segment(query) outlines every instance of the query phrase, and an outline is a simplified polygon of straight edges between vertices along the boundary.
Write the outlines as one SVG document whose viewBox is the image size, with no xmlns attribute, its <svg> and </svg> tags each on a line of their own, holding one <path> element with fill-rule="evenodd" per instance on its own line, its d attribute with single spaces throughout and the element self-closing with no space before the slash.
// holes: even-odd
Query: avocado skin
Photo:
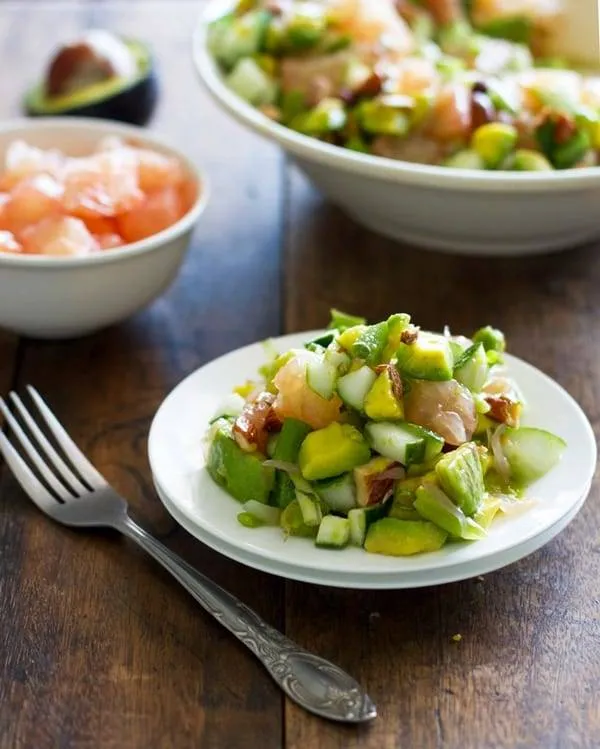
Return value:
<svg viewBox="0 0 600 749">
<path fill-rule="evenodd" d="M 49 113 L 37 107 L 26 98 L 24 108 L 27 115 L 32 117 L 63 116 L 86 117 L 113 120 L 141 126 L 148 124 L 154 113 L 158 99 L 159 89 L 156 71 L 152 68 L 144 78 L 136 80 L 132 85 L 105 99 L 84 105 Z"/>
</svg>

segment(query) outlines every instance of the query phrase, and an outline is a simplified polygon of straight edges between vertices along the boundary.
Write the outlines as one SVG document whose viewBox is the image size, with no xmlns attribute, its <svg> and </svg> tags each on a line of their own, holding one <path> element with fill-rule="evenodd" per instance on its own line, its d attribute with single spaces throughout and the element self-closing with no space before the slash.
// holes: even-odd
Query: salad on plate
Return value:
<svg viewBox="0 0 600 749">
<path fill-rule="evenodd" d="M 329 328 L 302 347 L 283 352 L 271 351 L 256 380 L 243 383 L 220 404 L 205 434 L 206 467 L 212 479 L 241 504 L 238 521 L 249 528 L 265 525 L 277 526 L 285 536 L 303 536 L 318 547 L 341 548 L 355 544 L 370 553 L 403 556 L 435 551 L 448 543 L 484 540 L 496 516 L 527 509 L 526 489 L 556 466 L 567 446 L 562 438 L 545 430 L 520 424 L 527 405 L 504 360 L 505 338 L 501 331 L 487 325 L 468 337 L 422 330 L 403 312 L 375 324 L 333 309 Z"/>
<path fill-rule="evenodd" d="M 231 12 L 211 23 L 208 33 L 208 49 L 219 66 L 230 89 L 277 122 L 307 136 L 356 151 L 410 162 L 479 170 L 544 171 L 597 165 L 600 151 L 600 76 L 580 72 L 567 62 L 544 57 L 545 43 L 552 34 L 560 33 L 561 0 L 283 0 L 238 0 Z"/>
</svg>

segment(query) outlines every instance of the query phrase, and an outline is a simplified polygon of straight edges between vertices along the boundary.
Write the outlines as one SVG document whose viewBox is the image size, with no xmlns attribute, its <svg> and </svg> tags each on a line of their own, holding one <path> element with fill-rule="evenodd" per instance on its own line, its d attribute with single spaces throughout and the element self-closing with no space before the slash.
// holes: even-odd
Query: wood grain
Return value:
<svg viewBox="0 0 600 749">
<path fill-rule="evenodd" d="M 101 4 L 91 9 L 85 4 L 34 4 L 3 10 L 0 16 L 0 60 L 11 60 L 11 76 L 0 76 L 5 116 L 17 111 L 21 90 L 35 75 L 50 48 L 68 32 L 96 23 L 148 40 L 154 49 L 163 85 L 161 105 L 153 126 L 180 144 L 211 172 L 213 199 L 198 228 L 182 273 L 170 291 L 150 308 L 124 324 L 77 342 L 23 342 L 17 384 L 35 383 L 97 467 L 130 500 L 135 517 L 188 560 L 243 599 L 276 626 L 282 627 L 283 583 L 233 564 L 190 539 L 166 514 L 153 492 L 146 456 L 146 437 L 152 416 L 164 396 L 185 374 L 226 350 L 278 332 L 280 317 L 279 277 L 281 158 L 275 150 L 255 142 L 212 107 L 194 77 L 189 54 L 189 35 L 199 8 L 189 2 Z M 259 743 L 266 749 L 281 747 L 282 697 L 256 660 L 150 561 L 125 542 L 100 534 L 78 535 L 50 523 L 32 508 L 12 479 L 5 477 L 0 498 L 0 537 L 1 571 L 0 662 L 0 747 L 35 749 L 77 747 L 246 749 Z"/>
<path fill-rule="evenodd" d="M 286 590 L 287 634 L 346 666 L 369 690 L 382 715 L 368 730 L 355 732 L 313 720 L 288 703 L 286 707 L 287 749 L 318 746 L 322 749 L 395 749 L 402 746 L 423 749 L 573 748 L 598 746 L 600 713 L 597 695 L 600 684 L 600 499 L 597 481 L 583 510 L 569 528 L 545 548 L 506 569 L 475 580 L 425 590 L 390 592 L 333 591 L 289 583 Z M 424 328 L 440 329 L 445 323 L 457 331 L 469 332 L 491 321 L 506 331 L 511 351 L 539 366 L 565 386 L 586 410 L 598 435 L 600 428 L 600 300 L 596 292 L 600 281 L 600 255 L 596 247 L 530 260 L 480 260 L 418 251 L 369 234 L 322 200 L 296 171 L 290 171 L 290 212 L 286 265 L 286 330 L 323 326 L 331 305 L 358 312 L 376 320 L 396 311 L 410 311 Z M 460 643 L 451 639 L 461 633 Z"/>
</svg>

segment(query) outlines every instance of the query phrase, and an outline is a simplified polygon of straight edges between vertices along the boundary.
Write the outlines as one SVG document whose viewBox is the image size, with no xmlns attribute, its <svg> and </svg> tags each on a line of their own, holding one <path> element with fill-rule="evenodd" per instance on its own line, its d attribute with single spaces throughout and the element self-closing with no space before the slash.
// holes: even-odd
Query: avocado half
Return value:
<svg viewBox="0 0 600 749">
<path fill-rule="evenodd" d="M 153 115 L 158 99 L 158 81 L 152 56 L 147 46 L 136 40 L 122 39 L 135 57 L 137 72 L 133 78 L 113 78 L 87 86 L 74 93 L 58 96 L 48 96 L 44 82 L 33 87 L 26 95 L 23 102 L 24 110 L 29 116 L 75 116 L 108 119 L 139 125 L 146 125 Z"/>
</svg>

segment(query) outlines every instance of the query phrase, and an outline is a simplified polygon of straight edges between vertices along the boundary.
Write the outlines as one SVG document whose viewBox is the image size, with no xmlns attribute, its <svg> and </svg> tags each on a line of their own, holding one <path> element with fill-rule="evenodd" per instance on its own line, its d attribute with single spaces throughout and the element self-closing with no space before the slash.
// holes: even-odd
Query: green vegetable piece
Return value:
<svg viewBox="0 0 600 749">
<path fill-rule="evenodd" d="M 482 503 L 478 511 L 473 517 L 474 522 L 481 526 L 484 530 L 488 530 L 500 509 L 500 500 L 492 494 L 486 494 Z"/>
<path fill-rule="evenodd" d="M 327 31 L 322 38 L 320 46 L 324 53 L 331 54 L 346 49 L 351 46 L 352 42 L 351 36 L 344 34 L 340 34 L 334 31 Z"/>
<path fill-rule="evenodd" d="M 454 357 L 448 339 L 440 335 L 419 331 L 417 338 L 413 343 L 400 343 L 397 353 L 397 366 L 401 374 L 410 378 L 440 381 L 453 379 Z"/>
<path fill-rule="evenodd" d="M 349 314 L 334 308 L 332 308 L 330 312 L 331 319 L 327 329 L 334 329 L 342 333 L 349 328 L 360 325 L 366 324 L 366 319 L 362 317 Z"/>
<path fill-rule="evenodd" d="M 484 34 L 491 37 L 505 39 L 516 43 L 530 45 L 533 29 L 533 23 L 531 19 L 525 16 L 513 16 L 509 17 L 497 18 L 477 27 Z"/>
<path fill-rule="evenodd" d="M 381 455 L 399 463 L 405 466 L 430 460 L 440 453 L 444 444 L 443 438 L 420 426 L 404 422 L 385 422 L 368 422 L 365 427 L 365 435 L 372 448 Z"/>
<path fill-rule="evenodd" d="M 509 124 L 493 122 L 481 126 L 475 131 L 472 137 L 471 146 L 482 159 L 487 168 L 492 169 L 496 169 L 514 149 L 518 140 L 518 132 L 516 128 Z"/>
<path fill-rule="evenodd" d="M 331 515 L 326 515 L 321 521 L 315 542 L 317 546 L 328 548 L 344 548 L 350 542 L 350 523 L 347 518 Z"/>
<path fill-rule="evenodd" d="M 366 521 L 366 511 L 362 508 L 357 508 L 349 511 L 348 518 L 350 529 L 350 540 L 353 545 L 361 547 L 363 546 L 366 535 L 367 528 Z"/>
<path fill-rule="evenodd" d="M 395 556 L 407 556 L 425 552 L 437 551 L 443 546 L 447 538 L 447 533 L 436 525 L 426 521 L 413 521 L 387 517 L 372 523 L 367 532 L 364 547 L 367 552 Z"/>
<path fill-rule="evenodd" d="M 465 540 L 478 540 L 486 536 L 486 531 L 465 515 L 460 508 L 455 505 L 438 486 L 432 483 L 426 483 L 417 489 L 414 507 L 420 515 L 442 529 L 453 537 Z"/>
<path fill-rule="evenodd" d="M 549 171 L 553 170 L 552 165 L 544 155 L 535 151 L 527 149 L 518 149 L 515 153 L 510 165 L 510 168 L 514 171 Z"/>
<path fill-rule="evenodd" d="M 284 34 L 284 43 L 292 52 L 305 50 L 315 46 L 322 40 L 327 27 L 326 10 L 313 2 L 296 2 L 293 6 L 293 14 L 287 18 Z"/>
<path fill-rule="evenodd" d="M 388 329 L 388 338 L 387 343 L 382 355 L 382 361 L 386 363 L 390 361 L 396 354 L 401 341 L 402 334 L 410 327 L 411 317 L 405 313 L 397 313 L 389 317 L 387 321 Z"/>
<path fill-rule="evenodd" d="M 273 381 L 276 375 L 290 359 L 294 357 L 294 352 L 287 352 L 283 354 L 278 355 L 260 367 L 259 368 L 259 374 L 264 378 L 267 390 L 271 391 L 274 390 Z"/>
<path fill-rule="evenodd" d="M 358 429 L 348 424 L 342 424 L 335 422 L 324 428 L 311 432 L 304 440 L 301 446 L 298 459 L 302 476 L 309 481 L 329 478 L 351 470 L 357 466 L 367 462 L 370 457 L 370 451 L 367 443 Z"/>
<path fill-rule="evenodd" d="M 461 76 L 467 68 L 464 61 L 457 57 L 449 55 L 443 55 L 435 61 L 436 68 L 444 80 L 451 81 Z"/>
<path fill-rule="evenodd" d="M 260 51 L 272 17 L 269 12 L 262 10 L 255 10 L 240 16 L 229 16 L 214 23 L 211 27 L 208 40 L 209 48 L 216 60 L 227 70 L 232 69 L 236 63 L 244 58 L 248 58 Z"/>
<path fill-rule="evenodd" d="M 379 101 L 374 99 L 362 101 L 356 108 L 355 112 L 358 124 L 364 132 L 374 135 L 378 134 L 383 135 L 404 136 L 409 132 L 411 122 L 409 114 L 406 108 L 395 107 L 384 104 Z"/>
<path fill-rule="evenodd" d="M 503 353 L 506 349 L 506 342 L 504 333 L 500 330 L 488 325 L 477 330 L 472 337 L 473 342 L 482 344 L 486 352 L 493 351 Z"/>
<path fill-rule="evenodd" d="M 305 524 L 299 502 L 294 499 L 282 512 L 280 520 L 280 524 L 285 534 L 290 536 L 313 537 L 317 534 L 317 526 L 309 526 Z"/>
<path fill-rule="evenodd" d="M 350 136 L 346 142 L 345 147 L 350 150 L 360 153 L 370 153 L 370 148 L 366 140 L 358 134 L 353 134 L 355 135 Z"/>
<path fill-rule="evenodd" d="M 342 100 L 333 97 L 323 99 L 313 108 L 306 113 L 302 113 L 293 118 L 289 126 L 303 134 L 315 136 L 323 135 L 341 130 L 346 123 L 347 117 L 345 106 Z"/>
<path fill-rule="evenodd" d="M 206 468 L 211 478 L 236 499 L 241 502 L 252 500 L 268 503 L 269 497 L 274 485 L 274 469 L 263 466 L 263 458 L 255 453 L 244 452 L 231 436 L 230 425 L 225 422 L 217 427 L 214 437 L 210 446 Z"/>
<path fill-rule="evenodd" d="M 353 345 L 359 337 L 367 328 L 367 326 L 363 324 L 358 324 L 347 328 L 337 337 L 337 342 L 339 346 L 349 352 L 350 352 Z"/>
<path fill-rule="evenodd" d="M 333 511 L 346 513 L 357 506 L 356 489 L 353 473 L 349 472 L 329 479 L 315 482 L 314 487 L 316 492 L 321 499 L 325 502 L 329 509 Z"/>
<path fill-rule="evenodd" d="M 359 507 L 363 507 L 378 504 L 383 500 L 392 484 L 392 480 L 381 480 L 379 477 L 386 471 L 392 468 L 395 463 L 384 457 L 378 456 L 363 465 L 359 466 L 354 469 L 354 480 L 356 488 L 356 503 Z"/>
<path fill-rule="evenodd" d="M 485 163 L 481 155 L 473 149 L 464 149 L 447 158 L 444 162 L 444 166 L 457 169 L 476 170 L 484 170 L 486 167 Z"/>
<path fill-rule="evenodd" d="M 554 166 L 558 169 L 566 169 L 576 166 L 585 156 L 591 146 L 591 138 L 586 130 L 580 129 L 565 143 L 555 146 L 552 159 Z"/>
<path fill-rule="evenodd" d="M 545 430 L 528 427 L 506 428 L 500 438 L 501 446 L 510 466 L 511 480 L 526 486 L 541 478 L 558 464 L 567 445 L 563 439 Z"/>
<path fill-rule="evenodd" d="M 470 50 L 474 36 L 473 29 L 467 21 L 461 19 L 441 26 L 438 32 L 438 44 L 444 53 L 453 56 L 460 56 Z"/>
<path fill-rule="evenodd" d="M 365 360 L 368 365 L 373 366 L 380 363 L 382 355 L 387 343 L 388 337 L 388 323 L 386 321 L 365 327 L 350 348 L 350 352 L 353 357 Z"/>
<path fill-rule="evenodd" d="M 455 366 L 454 373 L 454 379 L 465 386 L 473 393 L 480 393 L 487 380 L 489 371 L 489 367 L 485 349 L 482 343 L 478 342 L 468 349 L 464 353 L 459 359 Z"/>
<path fill-rule="evenodd" d="M 455 450 L 446 454 L 435 466 L 436 475 L 442 489 L 459 508 L 463 511 L 466 516 L 472 516 L 479 509 L 485 493 L 483 472 L 478 450 L 476 445 L 471 442 L 460 446 Z"/>
<path fill-rule="evenodd" d="M 246 527 L 251 528 L 261 527 L 264 523 L 249 512 L 242 512 L 237 515 L 237 519 L 240 524 Z"/>
<path fill-rule="evenodd" d="M 322 517 L 321 505 L 318 499 L 312 496 L 297 490 L 296 496 L 301 512 L 304 524 L 309 527 L 316 527 L 320 524 Z"/>
<path fill-rule="evenodd" d="M 273 458 L 282 462 L 297 463 L 300 447 L 304 439 L 311 430 L 310 426 L 299 420 L 288 418 L 284 422 L 278 437 Z M 297 497 L 294 483 L 287 472 L 276 470 L 274 493 L 274 502 L 279 508 L 284 509 Z"/>
<path fill-rule="evenodd" d="M 389 517 L 401 520 L 422 520 L 421 516 L 414 508 L 405 506 L 393 500 L 388 516 Z"/>
<path fill-rule="evenodd" d="M 226 85 L 241 97 L 255 106 L 274 103 L 277 96 L 277 85 L 273 77 L 266 73 L 254 59 L 248 57 L 240 60 L 225 79 Z"/>
<path fill-rule="evenodd" d="M 393 381 L 388 367 L 380 373 L 366 396 L 364 403 L 364 410 L 367 417 L 372 420 L 400 420 L 404 418 L 404 413 L 403 402 L 396 395 Z"/>
<path fill-rule="evenodd" d="M 338 394 L 345 404 L 359 412 L 363 412 L 367 395 L 378 377 L 375 373 L 369 366 L 365 365 L 353 371 L 352 371 L 338 379 L 337 384 Z"/>
<path fill-rule="evenodd" d="M 299 90 L 291 90 L 281 93 L 280 106 L 282 121 L 285 124 L 289 124 L 299 115 L 307 111 L 307 106 L 304 92 Z"/>
</svg>

